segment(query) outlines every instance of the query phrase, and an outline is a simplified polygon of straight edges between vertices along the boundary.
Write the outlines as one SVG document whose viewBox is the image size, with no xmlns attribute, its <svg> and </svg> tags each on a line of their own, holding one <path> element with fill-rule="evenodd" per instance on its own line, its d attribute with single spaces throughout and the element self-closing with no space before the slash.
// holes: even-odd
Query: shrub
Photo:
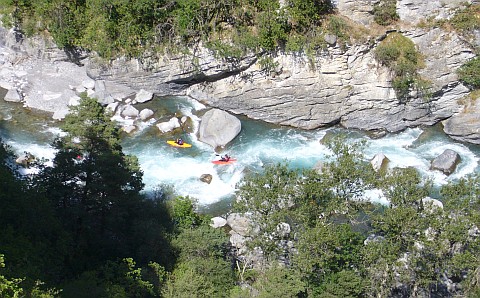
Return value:
<svg viewBox="0 0 480 298">
<path fill-rule="evenodd" d="M 473 58 L 475 59 L 470 60 L 464 64 L 459 68 L 457 72 L 459 76 L 459 79 L 466 85 L 473 89 L 479 89 L 480 87 L 480 58 L 478 57 Z"/>
<path fill-rule="evenodd" d="M 375 4 L 373 10 L 374 17 L 374 21 L 380 25 L 386 26 L 391 24 L 399 19 L 399 17 L 397 13 L 396 12 L 396 0 L 381 0 Z"/>
<path fill-rule="evenodd" d="M 393 75 L 392 87 L 394 88 L 397 96 L 400 100 L 404 100 L 408 95 L 410 89 L 417 86 L 416 82 L 421 80 L 416 72 L 422 65 L 422 57 L 415 47 L 415 44 L 409 39 L 398 33 L 392 33 L 379 44 L 376 49 L 374 54 L 377 61 L 386 66 L 392 71 Z M 422 86 L 422 89 L 426 89 L 422 80 L 422 84 L 417 84 Z"/>
<path fill-rule="evenodd" d="M 480 5 L 472 5 L 462 10 L 458 11 L 450 21 L 455 30 L 465 33 L 480 29 Z"/>
</svg>

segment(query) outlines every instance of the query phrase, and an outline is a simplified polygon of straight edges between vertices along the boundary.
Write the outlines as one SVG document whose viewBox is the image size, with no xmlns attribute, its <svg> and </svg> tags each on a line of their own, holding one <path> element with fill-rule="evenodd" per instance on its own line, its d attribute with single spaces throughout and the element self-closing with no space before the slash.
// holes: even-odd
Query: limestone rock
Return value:
<svg viewBox="0 0 480 298">
<path fill-rule="evenodd" d="M 111 112 L 109 113 L 115 114 L 116 111 L 119 105 L 119 103 L 117 102 L 113 102 L 115 103 L 111 103 L 107 105 L 105 109 L 106 109 L 107 112 Z"/>
<path fill-rule="evenodd" d="M 232 140 L 240 133 L 241 129 L 241 122 L 234 116 L 224 111 L 217 109 L 211 109 L 205 113 L 201 119 L 199 130 L 199 140 L 210 145 L 214 148 L 218 146 L 224 146 Z"/>
<path fill-rule="evenodd" d="M 89 97 L 96 98 L 98 102 L 104 106 L 115 102 L 114 98 L 105 90 L 98 90 L 100 91 L 95 90 L 95 92 Z"/>
<path fill-rule="evenodd" d="M 4 98 L 5 101 L 14 102 L 21 102 L 22 100 L 22 98 L 19 93 L 17 89 L 9 89 Z"/>
<path fill-rule="evenodd" d="M 380 242 L 385 240 L 386 239 L 382 236 L 377 235 L 373 234 L 369 235 L 364 241 L 364 245 L 366 245 L 371 242 Z"/>
<path fill-rule="evenodd" d="M 229 241 L 231 245 L 239 250 L 240 250 L 244 247 L 246 240 L 246 239 L 244 236 L 237 233 L 231 231 L 231 235 Z"/>
<path fill-rule="evenodd" d="M 178 118 L 174 117 L 169 120 L 170 121 L 164 122 L 162 122 L 156 125 L 161 132 L 163 133 L 171 131 L 176 128 L 180 128 L 180 124 Z"/>
<path fill-rule="evenodd" d="M 144 121 L 148 119 L 154 115 L 154 112 L 150 109 L 143 109 L 140 113 L 139 115 L 140 119 Z"/>
<path fill-rule="evenodd" d="M 276 230 L 277 235 L 282 238 L 285 238 L 289 236 L 291 231 L 291 228 L 289 224 L 284 222 L 282 222 L 277 225 Z"/>
<path fill-rule="evenodd" d="M 389 161 L 390 161 L 383 153 L 379 153 L 375 155 L 370 162 L 375 172 L 377 172 L 382 171 L 387 169 Z"/>
<path fill-rule="evenodd" d="M 437 209 L 443 209 L 443 203 L 440 201 L 439 200 L 428 197 L 426 197 L 421 200 L 423 205 L 425 209 L 431 212 Z"/>
<path fill-rule="evenodd" d="M 18 157 L 15 161 L 18 164 L 23 166 L 24 167 L 28 167 L 30 163 L 34 161 L 35 159 L 35 158 L 32 154 L 28 153 L 26 153 L 23 155 Z"/>
<path fill-rule="evenodd" d="M 94 80 L 90 78 L 87 78 L 83 80 L 81 84 L 83 84 L 80 86 L 82 86 L 86 89 L 94 89 L 95 87 L 95 80 Z"/>
<path fill-rule="evenodd" d="M 53 114 L 52 118 L 55 120 L 59 120 L 64 119 L 69 112 L 69 109 L 64 107 L 57 109 Z"/>
<path fill-rule="evenodd" d="M 143 89 L 142 89 L 136 94 L 135 99 L 135 101 L 138 103 L 143 103 L 152 100 L 153 96 L 153 93 L 145 90 Z"/>
<path fill-rule="evenodd" d="M 438 156 L 432 161 L 431 165 L 431 169 L 435 170 L 439 170 L 444 173 L 444 174 L 449 175 L 455 171 L 457 165 L 461 160 L 461 159 L 458 153 L 453 150 L 449 149 L 446 149 L 442 154 Z"/>
<path fill-rule="evenodd" d="M 73 96 L 69 99 L 68 104 L 68 106 L 78 106 L 80 104 L 81 98 L 78 96 Z"/>
<path fill-rule="evenodd" d="M 397 12 L 401 20 L 406 22 L 415 24 L 419 22 L 428 18 L 432 17 L 437 20 L 446 19 L 452 17 L 455 12 L 455 9 L 459 7 L 463 4 L 470 4 L 475 0 L 450 0 L 446 1 L 442 0 L 431 0 L 427 1 L 421 0 L 397 0 Z"/>
<path fill-rule="evenodd" d="M 109 81 L 105 81 L 105 85 L 106 89 L 111 96 L 117 101 L 123 101 L 127 99 L 128 98 L 132 98 L 136 94 L 135 90 L 127 86 L 121 85 L 117 83 Z"/>
<path fill-rule="evenodd" d="M 139 112 L 136 108 L 131 105 L 126 105 L 123 110 L 122 109 L 121 115 L 125 117 L 134 118 L 138 117 L 139 113 Z"/>
<path fill-rule="evenodd" d="M 128 134 L 132 133 L 136 128 L 136 126 L 134 125 L 125 125 L 127 126 L 123 126 L 122 129 L 124 131 Z"/>
<path fill-rule="evenodd" d="M 237 233 L 242 236 L 246 236 L 250 233 L 251 225 L 252 224 L 250 218 L 242 214 L 238 213 L 231 213 L 227 218 L 227 223 L 235 233 Z"/>
<path fill-rule="evenodd" d="M 442 122 L 444 127 L 444 132 L 452 138 L 456 140 L 467 142 L 475 144 L 480 144 L 480 98 L 476 98 L 476 99 L 467 103 L 466 104 L 463 111 Z"/>
<path fill-rule="evenodd" d="M 330 45 L 334 46 L 337 40 L 337 37 L 334 35 L 330 34 L 326 34 L 324 37 L 325 42 L 326 42 Z"/>
<path fill-rule="evenodd" d="M 224 227 L 227 223 L 226 219 L 225 219 L 221 217 L 213 217 L 211 220 L 210 226 L 214 228 L 217 228 Z"/>
<path fill-rule="evenodd" d="M 377 0 L 337 0 L 336 6 L 338 10 L 341 14 L 349 16 L 349 18 L 357 22 L 367 26 L 373 22 L 373 4 L 379 1 Z"/>
<path fill-rule="evenodd" d="M 96 92 L 106 91 L 106 87 L 105 82 L 104 80 L 96 80 L 94 86 L 95 93 Z"/>
</svg>

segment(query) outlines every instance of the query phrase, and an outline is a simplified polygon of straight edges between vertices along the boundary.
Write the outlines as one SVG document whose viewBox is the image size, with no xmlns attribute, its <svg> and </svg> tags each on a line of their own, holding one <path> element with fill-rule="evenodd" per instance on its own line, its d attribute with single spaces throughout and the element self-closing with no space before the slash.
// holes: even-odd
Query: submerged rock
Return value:
<svg viewBox="0 0 480 298">
<path fill-rule="evenodd" d="M 213 178 L 211 174 L 203 174 L 200 176 L 200 180 L 205 183 L 210 184 Z"/>
</svg>

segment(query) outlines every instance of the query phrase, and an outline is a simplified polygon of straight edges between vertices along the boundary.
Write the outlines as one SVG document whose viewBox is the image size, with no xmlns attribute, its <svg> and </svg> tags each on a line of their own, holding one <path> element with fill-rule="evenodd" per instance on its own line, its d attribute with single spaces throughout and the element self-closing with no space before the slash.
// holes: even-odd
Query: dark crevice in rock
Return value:
<svg viewBox="0 0 480 298">
<path fill-rule="evenodd" d="M 172 80 L 166 83 L 175 88 L 172 89 L 182 89 L 187 88 L 193 85 L 208 82 L 214 82 L 233 76 L 237 75 L 241 73 L 249 68 L 257 62 L 257 57 L 254 57 L 248 64 L 234 69 L 230 70 L 223 71 L 219 73 L 211 75 L 207 75 L 202 72 L 193 73 L 195 74 L 183 78 Z"/>
</svg>

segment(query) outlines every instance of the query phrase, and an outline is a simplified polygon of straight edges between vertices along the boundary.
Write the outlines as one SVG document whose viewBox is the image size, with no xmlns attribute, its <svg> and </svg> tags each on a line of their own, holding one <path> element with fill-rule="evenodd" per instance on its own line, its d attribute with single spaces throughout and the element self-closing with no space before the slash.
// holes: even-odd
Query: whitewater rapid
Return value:
<svg viewBox="0 0 480 298">
<path fill-rule="evenodd" d="M 201 114 L 208 108 L 190 98 L 164 98 L 154 101 L 152 108 L 157 111 L 161 111 L 160 117 L 140 124 L 138 130 L 123 139 L 123 148 L 125 153 L 137 156 L 144 174 L 145 192 L 150 194 L 160 187 L 171 185 L 179 195 L 196 199 L 200 205 L 205 206 L 232 199 L 237 185 L 247 173 L 260 172 L 264 166 L 286 161 L 291 168 L 309 168 L 314 166 L 320 161 L 325 161 L 330 152 L 320 141 L 329 131 L 333 133 L 345 132 L 349 141 L 366 140 L 365 159 L 371 159 L 376 153 L 383 153 L 389 158 L 391 167 L 415 167 L 426 177 L 430 178 L 437 186 L 479 171 L 480 147 L 458 143 L 432 128 L 424 129 L 417 128 L 409 129 L 397 134 L 391 134 L 379 139 L 371 139 L 364 133 L 337 128 L 322 129 L 307 131 L 273 125 L 240 117 L 242 124 L 242 131 L 233 141 L 220 151 L 216 152 L 208 145 L 198 141 L 196 134 Z M 44 118 L 37 119 L 30 124 L 36 127 L 29 130 L 24 123 L 20 126 L 14 110 L 3 109 L 0 131 L 0 137 L 19 155 L 25 151 L 33 153 L 37 157 L 52 159 L 55 153 L 50 144 L 53 139 L 63 133 L 53 122 Z M 193 132 L 173 135 L 161 135 L 155 124 L 169 119 L 178 112 L 191 117 L 194 124 Z M 429 169 L 431 161 L 446 149 L 452 149 L 459 153 L 462 159 L 455 172 L 449 176 Z M 168 145 L 166 141 L 180 136 L 188 143 L 192 144 L 192 148 L 175 148 Z M 226 153 L 237 159 L 236 163 L 229 165 L 216 165 L 211 162 Z M 213 176 L 210 184 L 201 181 L 200 177 L 205 174 Z M 372 190 L 372 196 L 377 194 Z M 377 199 L 382 203 L 382 197 Z"/>
</svg>

